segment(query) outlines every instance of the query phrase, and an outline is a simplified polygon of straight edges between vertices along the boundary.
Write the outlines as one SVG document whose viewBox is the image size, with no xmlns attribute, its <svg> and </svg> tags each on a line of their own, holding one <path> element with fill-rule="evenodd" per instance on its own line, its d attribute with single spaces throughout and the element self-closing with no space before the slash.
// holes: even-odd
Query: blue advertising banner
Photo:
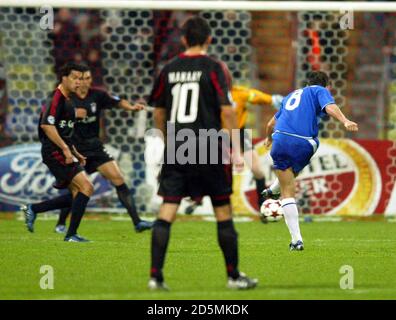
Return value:
<svg viewBox="0 0 396 320">
<path fill-rule="evenodd" d="M 59 191 L 52 186 L 55 180 L 47 168 L 42 162 L 41 151 L 41 144 L 27 144 L 12 146 L 0 149 L 0 211 L 16 211 L 20 205 L 27 203 L 33 203 L 55 197 L 65 191 Z M 99 206 L 105 196 L 109 196 L 113 191 L 112 185 L 98 173 L 95 173 L 90 176 L 94 186 L 95 192 L 88 206 L 92 207 Z"/>
</svg>

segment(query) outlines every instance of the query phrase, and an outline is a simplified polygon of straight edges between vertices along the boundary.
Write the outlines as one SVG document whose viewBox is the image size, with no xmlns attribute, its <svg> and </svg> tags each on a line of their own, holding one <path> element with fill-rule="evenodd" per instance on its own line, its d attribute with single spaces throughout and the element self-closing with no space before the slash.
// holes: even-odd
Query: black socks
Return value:
<svg viewBox="0 0 396 320">
<path fill-rule="evenodd" d="M 233 224 L 233 219 L 225 221 L 217 222 L 218 242 L 220 246 L 224 256 L 227 272 L 228 276 L 234 279 L 239 278 L 238 263 L 238 236 Z"/>
<path fill-rule="evenodd" d="M 66 225 L 66 220 L 71 210 L 71 209 L 69 206 L 68 208 L 64 208 L 60 210 L 60 212 L 58 220 L 57 225 Z"/>
<path fill-rule="evenodd" d="M 72 213 L 69 226 L 66 237 L 72 236 L 76 234 L 87 205 L 90 198 L 84 194 L 80 192 L 79 192 L 74 199 L 72 203 Z"/>
<path fill-rule="evenodd" d="M 164 265 L 166 252 L 170 236 L 171 223 L 161 219 L 155 221 L 152 231 L 151 250 L 151 265 L 150 276 L 161 282 L 164 280 L 162 270 Z M 218 236 L 218 241 L 224 256 L 228 276 L 234 279 L 239 278 L 238 261 L 238 236 L 233 224 L 232 220 L 217 222 Z"/>
<path fill-rule="evenodd" d="M 127 210 L 135 226 L 136 225 L 141 221 L 141 220 L 138 215 L 132 196 L 126 184 L 125 183 L 117 187 L 116 185 L 116 189 L 117 193 L 119 199 L 122 204 Z"/>
<path fill-rule="evenodd" d="M 259 208 L 264 200 L 263 196 L 260 194 L 264 191 L 265 187 L 265 178 L 261 178 L 263 179 L 255 179 L 256 184 L 256 188 L 258 203 Z"/>
<path fill-rule="evenodd" d="M 150 273 L 152 277 L 156 278 L 158 281 L 163 282 L 163 277 L 162 271 L 164 264 L 166 251 L 168 244 L 170 235 L 170 231 L 171 223 L 164 220 L 159 219 L 155 221 L 152 232 L 151 249 L 151 269 Z"/>
<path fill-rule="evenodd" d="M 31 208 L 36 214 L 52 210 L 64 208 L 70 208 L 72 203 L 72 196 L 69 192 L 69 194 L 63 195 L 50 200 L 45 201 L 35 204 L 31 204 Z"/>
</svg>

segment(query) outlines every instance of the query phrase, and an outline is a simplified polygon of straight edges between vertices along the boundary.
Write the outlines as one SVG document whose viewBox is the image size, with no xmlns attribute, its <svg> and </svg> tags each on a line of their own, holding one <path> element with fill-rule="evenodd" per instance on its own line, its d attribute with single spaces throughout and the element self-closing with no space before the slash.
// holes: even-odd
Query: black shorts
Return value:
<svg viewBox="0 0 396 320">
<path fill-rule="evenodd" d="M 55 177 L 56 181 L 54 185 L 57 189 L 63 189 L 67 188 L 73 179 L 76 175 L 85 170 L 78 162 L 74 162 L 71 164 L 66 164 L 64 155 L 63 155 L 62 151 L 53 151 L 51 152 L 42 152 L 43 159 L 43 163 L 47 166 L 52 175 Z"/>
<path fill-rule="evenodd" d="M 91 174 L 97 171 L 97 168 L 103 164 L 114 160 L 115 159 L 111 156 L 103 145 L 101 145 L 92 149 L 82 150 L 77 149 L 81 154 L 87 158 L 86 160 L 86 164 L 84 168 L 87 173 Z"/>
<path fill-rule="evenodd" d="M 252 150 L 253 148 L 252 140 L 248 132 L 248 131 L 243 128 L 241 129 L 240 130 L 240 137 L 241 153 Z"/>
<path fill-rule="evenodd" d="M 231 165 L 219 164 L 191 165 L 167 164 L 163 164 L 159 178 L 160 184 L 158 194 L 164 198 L 164 202 L 171 203 L 180 203 L 181 199 L 185 197 L 190 197 L 194 200 L 199 199 L 206 195 L 211 196 L 212 202 L 225 200 L 229 199 L 232 192 L 232 169 Z"/>
</svg>

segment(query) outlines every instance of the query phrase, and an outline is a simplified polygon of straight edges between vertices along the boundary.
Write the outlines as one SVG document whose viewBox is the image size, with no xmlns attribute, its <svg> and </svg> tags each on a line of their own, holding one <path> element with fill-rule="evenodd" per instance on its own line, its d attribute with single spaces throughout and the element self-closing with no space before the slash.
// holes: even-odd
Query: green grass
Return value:
<svg viewBox="0 0 396 320">
<path fill-rule="evenodd" d="M 150 257 L 150 232 L 139 234 L 132 232 L 131 223 L 126 221 L 83 220 L 80 230 L 81 234 L 95 242 L 87 244 L 65 243 L 60 235 L 53 233 L 54 221 L 37 220 L 35 234 L 28 233 L 22 221 L 2 219 L 0 223 L 0 299 L 396 299 L 396 224 L 379 221 L 301 223 L 306 249 L 302 252 L 288 252 L 289 235 L 283 221 L 266 225 L 256 222 L 236 223 L 240 242 L 240 269 L 250 275 L 259 278 L 259 287 L 250 291 L 231 291 L 225 288 L 225 275 L 222 256 L 217 244 L 215 223 L 202 221 L 179 221 L 173 225 L 165 269 L 166 281 L 171 288 L 171 292 L 150 292 L 147 287 Z M 40 290 L 39 281 L 42 276 L 39 272 L 41 265 L 51 265 L 54 269 L 54 290 Z M 344 265 L 351 265 L 354 270 L 354 290 L 341 290 L 339 284 L 341 276 L 339 269 Z"/>
</svg>

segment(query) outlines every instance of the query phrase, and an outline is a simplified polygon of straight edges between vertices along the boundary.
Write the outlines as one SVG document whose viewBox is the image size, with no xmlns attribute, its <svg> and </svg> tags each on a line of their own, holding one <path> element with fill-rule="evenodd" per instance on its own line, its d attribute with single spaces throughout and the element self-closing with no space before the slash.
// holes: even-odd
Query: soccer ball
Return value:
<svg viewBox="0 0 396 320">
<path fill-rule="evenodd" d="M 271 222 L 275 222 L 281 220 L 283 217 L 283 211 L 280 200 L 268 199 L 262 203 L 260 210 L 260 218 L 263 223 Z"/>
</svg>

